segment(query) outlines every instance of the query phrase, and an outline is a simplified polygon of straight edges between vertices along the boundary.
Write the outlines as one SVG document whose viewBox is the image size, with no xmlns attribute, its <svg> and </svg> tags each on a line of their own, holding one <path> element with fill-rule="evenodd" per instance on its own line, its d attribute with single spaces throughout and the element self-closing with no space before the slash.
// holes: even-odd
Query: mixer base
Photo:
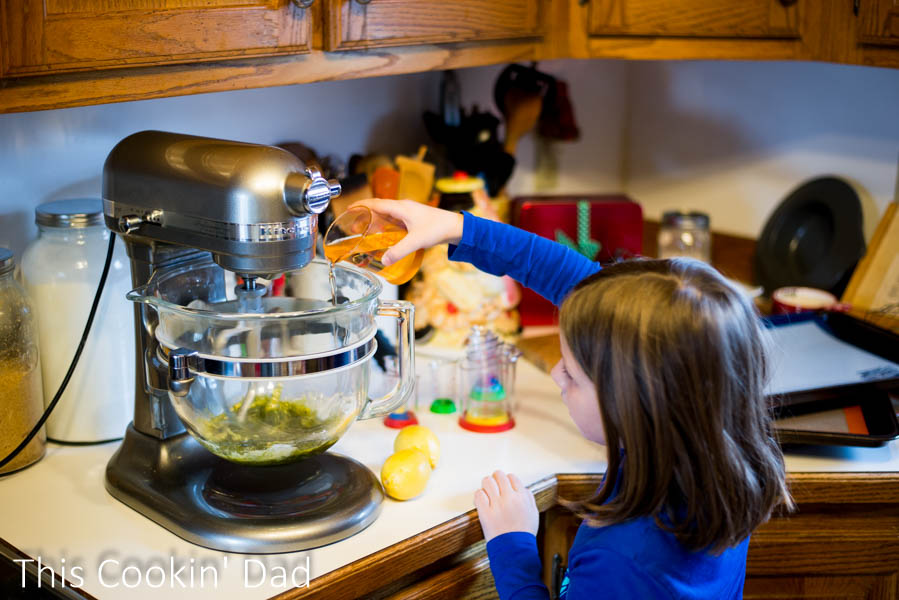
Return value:
<svg viewBox="0 0 899 600">
<path fill-rule="evenodd" d="M 318 547 L 349 537 L 371 524 L 379 514 L 383 497 L 380 483 L 370 470 L 356 460 L 330 453 L 314 456 L 293 464 L 274 466 L 242 466 L 215 457 L 186 433 L 162 441 L 143 434 L 129 426 L 122 444 L 106 468 L 106 488 L 112 496 L 186 540 L 214 550 L 242 553 L 282 553 Z"/>
</svg>

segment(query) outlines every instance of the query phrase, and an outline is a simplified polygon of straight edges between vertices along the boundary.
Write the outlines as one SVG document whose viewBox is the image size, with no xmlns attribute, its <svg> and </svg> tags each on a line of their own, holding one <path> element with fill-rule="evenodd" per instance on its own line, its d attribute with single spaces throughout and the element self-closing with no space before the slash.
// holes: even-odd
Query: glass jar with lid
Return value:
<svg viewBox="0 0 899 600">
<path fill-rule="evenodd" d="M 694 258 L 710 264 L 711 258 L 711 240 L 709 226 L 709 218 L 707 214 L 698 212 L 666 211 L 663 216 L 658 236 L 658 258 L 687 257 Z"/>
<path fill-rule="evenodd" d="M 31 305 L 25 291 L 13 277 L 14 261 L 13 252 L 0 247 L 0 459 L 4 458 L 22 442 L 41 417 L 43 410 L 43 402 L 40 359 L 36 325 Z M 45 448 L 45 433 L 42 429 L 13 460 L 0 469 L 0 473 L 7 473 L 32 464 L 43 456 Z"/>
<path fill-rule="evenodd" d="M 69 367 L 83 332 L 104 265 L 110 232 L 105 228 L 101 199 L 72 199 L 46 203 L 37 207 L 35 220 L 40 234 L 28 247 L 23 256 L 21 270 L 26 290 L 34 303 L 42 355 L 42 374 L 45 405 L 51 401 Z M 133 308 L 124 297 L 131 288 L 130 267 L 123 246 L 120 242 L 116 247 L 106 283 L 91 330 L 77 367 L 63 395 L 47 423 L 48 438 L 69 442 L 97 442 L 121 437 L 131 419 L 133 407 L 135 362 Z"/>
</svg>

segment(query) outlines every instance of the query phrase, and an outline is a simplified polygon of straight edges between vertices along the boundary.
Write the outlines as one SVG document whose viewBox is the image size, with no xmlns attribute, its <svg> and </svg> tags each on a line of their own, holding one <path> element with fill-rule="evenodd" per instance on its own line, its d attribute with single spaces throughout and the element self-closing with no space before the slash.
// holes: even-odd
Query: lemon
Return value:
<svg viewBox="0 0 899 600">
<path fill-rule="evenodd" d="M 432 469 L 436 467 L 440 457 L 440 444 L 438 439 L 434 433 L 426 427 L 419 425 L 413 425 L 402 428 L 394 441 L 394 450 L 397 451 L 412 448 L 416 448 L 423 452 L 427 456 Z"/>
<path fill-rule="evenodd" d="M 420 450 L 413 448 L 408 448 L 396 452 L 387 459 L 381 469 L 381 480 L 387 494 L 398 500 L 406 500 L 416 497 L 424 490 L 431 472 L 427 456 Z"/>
</svg>

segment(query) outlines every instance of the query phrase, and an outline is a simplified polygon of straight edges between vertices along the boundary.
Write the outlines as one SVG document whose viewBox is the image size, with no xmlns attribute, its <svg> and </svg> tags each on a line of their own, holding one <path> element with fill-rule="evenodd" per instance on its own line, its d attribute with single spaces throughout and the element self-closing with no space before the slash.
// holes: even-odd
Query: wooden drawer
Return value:
<svg viewBox="0 0 899 600">
<path fill-rule="evenodd" d="M 362 0 L 332 0 L 327 4 L 326 21 L 326 50 L 345 50 L 378 47 L 537 37 L 542 34 L 540 13 L 542 0 Z"/>
<path fill-rule="evenodd" d="M 0 0 L 2 56 L 0 76 L 14 76 L 101 69 L 150 64 L 168 64 L 307 52 L 311 50 L 311 14 L 316 8 L 304 9 L 292 0 Z"/>
<path fill-rule="evenodd" d="M 899 0 L 865 0 L 859 3 L 859 41 L 865 44 L 886 45 L 899 45 Z"/>
<path fill-rule="evenodd" d="M 604 36 L 701 37 L 724 38 L 793 38 L 799 36 L 799 5 L 796 0 L 679 0 L 675 3 L 668 0 L 590 0 L 588 30 L 590 35 Z"/>
</svg>

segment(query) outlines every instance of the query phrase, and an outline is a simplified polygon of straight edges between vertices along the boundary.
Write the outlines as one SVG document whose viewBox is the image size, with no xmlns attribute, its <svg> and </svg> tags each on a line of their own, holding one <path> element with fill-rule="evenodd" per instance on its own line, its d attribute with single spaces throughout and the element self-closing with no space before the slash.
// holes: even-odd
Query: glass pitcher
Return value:
<svg viewBox="0 0 899 600">
<path fill-rule="evenodd" d="M 286 463 L 323 452 L 337 441 L 355 420 L 384 416 L 405 402 L 414 390 L 413 324 L 414 308 L 409 302 L 378 300 L 382 284 L 370 273 L 342 264 L 333 267 L 339 304 L 330 302 L 329 263 L 317 260 L 289 276 L 288 297 L 261 297 L 262 313 L 239 313 L 239 302 L 226 292 L 225 271 L 209 259 L 157 274 L 150 283 L 127 294 L 129 299 L 146 305 L 144 322 L 160 344 L 159 359 L 168 365 L 170 401 L 189 432 L 210 452 L 234 462 L 257 465 Z M 376 347 L 376 315 L 393 317 L 397 322 L 398 380 L 393 389 L 379 399 L 368 397 L 371 363 Z"/>
</svg>

